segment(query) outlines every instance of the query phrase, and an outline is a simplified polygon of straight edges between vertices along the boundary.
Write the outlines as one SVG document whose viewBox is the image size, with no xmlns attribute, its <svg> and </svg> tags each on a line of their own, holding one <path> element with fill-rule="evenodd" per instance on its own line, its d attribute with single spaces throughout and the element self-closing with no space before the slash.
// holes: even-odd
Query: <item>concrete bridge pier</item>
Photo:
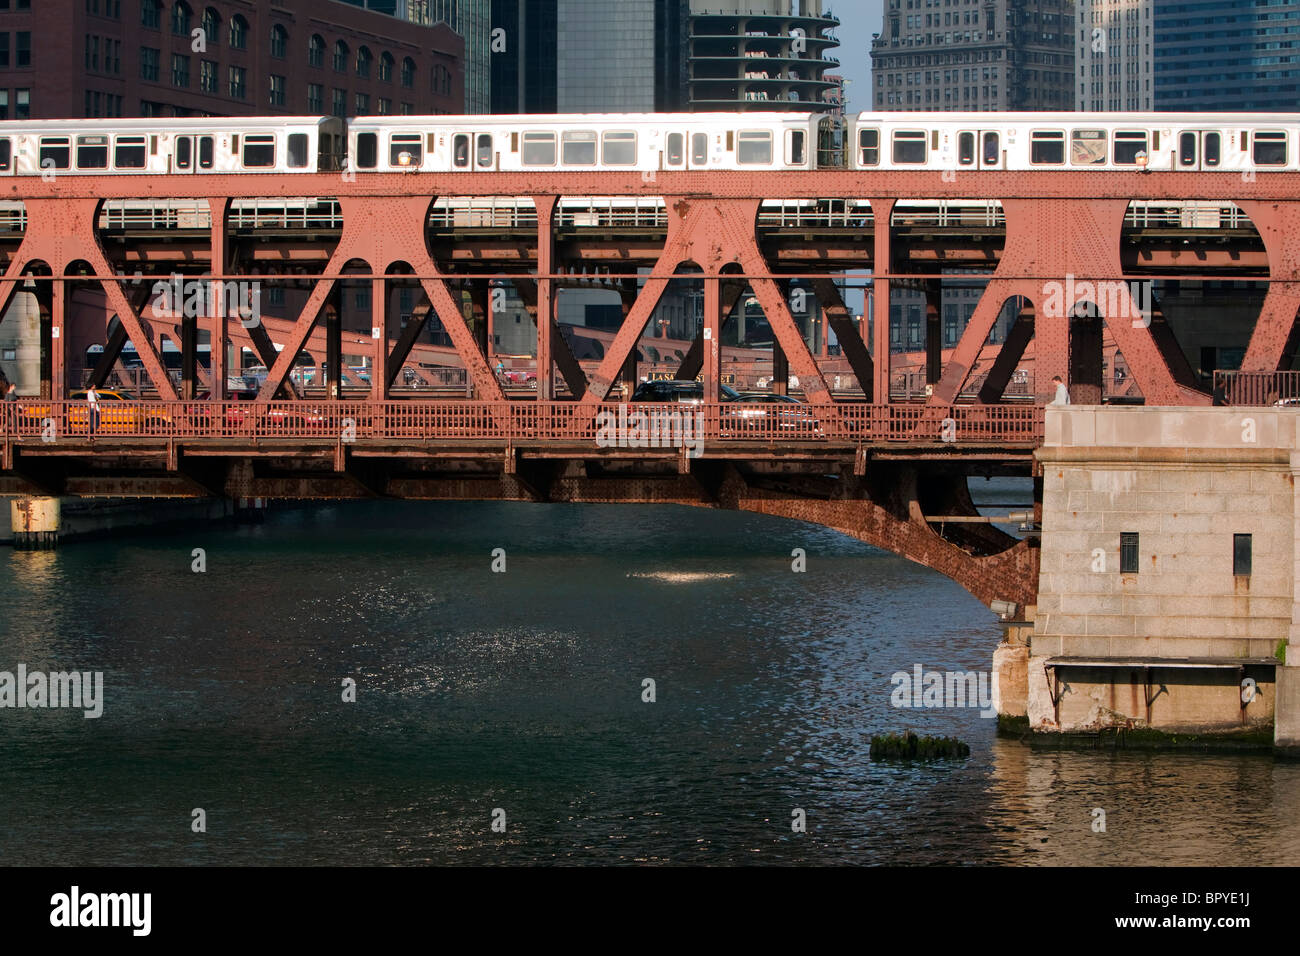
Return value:
<svg viewBox="0 0 1300 956">
<path fill-rule="evenodd" d="M 10 500 L 9 513 L 14 548 L 18 550 L 48 550 L 56 547 L 61 529 L 61 499 L 57 497 L 19 497 Z"/>
<path fill-rule="evenodd" d="M 1288 408 L 1228 407 L 1213 408 L 1072 406 L 1047 409 L 1045 443 L 1037 453 L 1044 479 L 1039 586 L 1028 650 L 1000 647 L 994 661 L 1007 671 L 1007 687 L 1023 688 L 1028 729 L 1038 738 L 1093 738 L 1112 733 L 1157 745 L 1233 745 L 1300 753 L 1300 455 L 1300 413 Z M 1003 696 L 1000 713 L 1016 715 L 1020 690 Z"/>
</svg>

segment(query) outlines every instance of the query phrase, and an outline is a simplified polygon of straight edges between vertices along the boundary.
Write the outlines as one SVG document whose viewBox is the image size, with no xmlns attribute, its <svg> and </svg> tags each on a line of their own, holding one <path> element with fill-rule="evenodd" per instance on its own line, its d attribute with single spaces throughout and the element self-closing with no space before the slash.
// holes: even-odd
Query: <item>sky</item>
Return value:
<svg viewBox="0 0 1300 956">
<path fill-rule="evenodd" d="M 835 0 L 823 7 L 842 21 L 835 33 L 841 45 L 829 52 L 842 63 L 840 71 L 849 83 L 846 92 L 849 113 L 871 109 L 870 85 L 871 80 L 870 47 L 873 33 L 882 32 L 884 0 Z"/>
</svg>

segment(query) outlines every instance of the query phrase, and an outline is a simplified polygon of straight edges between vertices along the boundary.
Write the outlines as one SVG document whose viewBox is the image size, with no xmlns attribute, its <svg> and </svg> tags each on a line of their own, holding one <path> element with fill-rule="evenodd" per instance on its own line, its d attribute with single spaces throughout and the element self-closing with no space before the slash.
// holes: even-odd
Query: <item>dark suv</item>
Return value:
<svg viewBox="0 0 1300 956">
<path fill-rule="evenodd" d="M 644 382 L 637 387 L 630 400 L 636 402 L 703 404 L 703 383 L 685 380 L 657 380 Z M 726 385 L 720 385 L 720 399 L 724 402 L 736 401 L 740 394 L 734 389 Z"/>
</svg>

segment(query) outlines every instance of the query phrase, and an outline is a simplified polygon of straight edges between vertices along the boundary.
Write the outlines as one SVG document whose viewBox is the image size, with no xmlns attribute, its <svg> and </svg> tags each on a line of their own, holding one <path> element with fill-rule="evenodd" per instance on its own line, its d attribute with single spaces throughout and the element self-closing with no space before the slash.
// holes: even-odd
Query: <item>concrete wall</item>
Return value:
<svg viewBox="0 0 1300 956">
<path fill-rule="evenodd" d="M 1246 663 L 1275 656 L 1296 629 L 1298 510 L 1296 506 L 1297 438 L 1300 410 L 1261 408 L 1169 408 L 1076 406 L 1047 409 L 1046 441 L 1038 456 L 1043 469 L 1043 528 L 1038 601 L 1029 667 L 1030 726 L 1043 730 L 1081 730 L 1122 724 L 1176 730 L 1223 730 L 1274 722 L 1273 669 Z M 1076 667 L 1060 674 L 1067 688 L 1054 703 L 1054 674 L 1043 666 L 1049 657 L 1104 660 L 1134 659 L 1134 668 Z M 1251 574 L 1233 574 L 1233 534 L 1252 535 Z M 1120 573 L 1120 533 L 1139 533 L 1137 573 Z M 1146 669 L 1136 663 L 1189 657 L 1218 667 Z M 1255 681 L 1259 695 L 1242 711 L 1239 688 L 1244 675 Z M 1156 693 L 1148 717 L 1146 698 Z"/>
</svg>

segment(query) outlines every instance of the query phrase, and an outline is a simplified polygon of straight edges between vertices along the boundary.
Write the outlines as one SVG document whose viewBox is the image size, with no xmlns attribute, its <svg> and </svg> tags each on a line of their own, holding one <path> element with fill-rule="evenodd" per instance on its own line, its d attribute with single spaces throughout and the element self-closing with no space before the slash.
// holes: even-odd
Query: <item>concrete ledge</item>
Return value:
<svg viewBox="0 0 1300 956">
<path fill-rule="evenodd" d="M 1297 435 L 1300 430 L 1300 409 L 1238 406 L 1232 407 L 1168 407 L 1081 405 L 1077 406 L 1047 406 L 1045 413 L 1045 447 L 1145 447 L 1223 449 L 1248 447 L 1298 449 Z"/>
</svg>

